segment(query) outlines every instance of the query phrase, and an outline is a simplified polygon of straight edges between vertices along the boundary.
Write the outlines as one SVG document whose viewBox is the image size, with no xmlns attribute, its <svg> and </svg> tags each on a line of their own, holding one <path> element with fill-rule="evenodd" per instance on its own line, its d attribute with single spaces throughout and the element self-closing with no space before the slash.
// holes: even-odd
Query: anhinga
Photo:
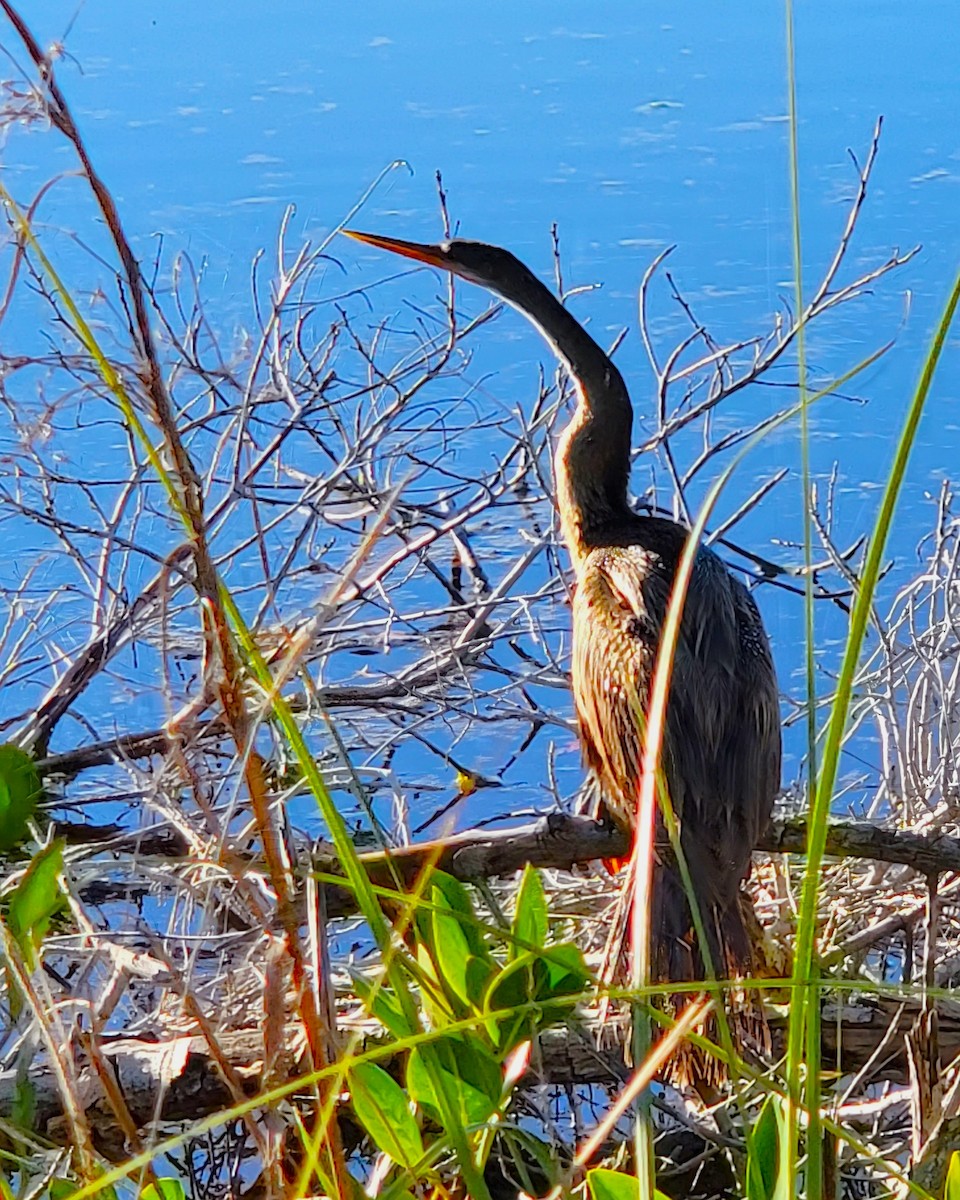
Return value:
<svg viewBox="0 0 960 1200">
<path fill-rule="evenodd" d="M 350 231 L 360 241 L 445 270 L 496 293 L 535 324 L 565 364 L 576 386 L 578 406 L 558 442 L 555 458 L 556 497 L 562 531 L 573 562 L 577 583 L 573 604 L 573 688 L 584 754 L 612 819 L 628 831 L 635 824 L 644 738 L 637 710 L 644 712 L 671 587 L 689 531 L 669 519 L 632 512 L 627 499 L 633 409 L 623 377 L 609 357 L 541 281 L 511 253 L 493 245 L 458 239 L 430 245 Z M 673 664 L 661 764 L 717 974 L 728 979 L 752 973 L 750 942 L 741 909 L 741 882 L 748 872 L 752 850 L 768 822 L 780 779 L 781 742 L 778 693 L 770 646 L 757 608 L 747 589 L 709 548 L 699 547 L 687 595 Z M 704 963 L 695 941 L 690 905 L 668 849 L 657 864 L 652 902 L 652 961 L 656 979 L 674 982 L 704 978 Z M 657 841 L 662 849 L 667 839 L 660 828 Z"/>
</svg>

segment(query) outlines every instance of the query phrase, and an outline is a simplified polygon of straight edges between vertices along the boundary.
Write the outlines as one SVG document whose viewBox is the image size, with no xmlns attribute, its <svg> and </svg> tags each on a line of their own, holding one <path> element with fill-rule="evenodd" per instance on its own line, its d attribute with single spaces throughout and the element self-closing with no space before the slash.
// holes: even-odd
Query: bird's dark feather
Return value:
<svg viewBox="0 0 960 1200">
<path fill-rule="evenodd" d="M 780 742 L 777 694 L 768 642 L 753 599 L 710 550 L 700 549 L 691 579 L 674 656 L 661 759 L 666 788 L 681 829 L 681 844 L 707 931 L 714 968 L 722 974 L 749 972 L 751 956 L 738 902 L 740 883 L 748 870 L 752 848 L 768 820 L 779 780 Z M 573 683 L 586 761 L 597 777 L 606 807 L 615 821 L 626 829 L 634 825 L 640 786 L 645 716 L 660 634 L 686 532 L 674 523 L 639 516 L 615 539 L 625 544 L 592 549 L 579 566 L 574 611 Z M 703 975 L 701 957 L 690 950 L 693 924 L 688 903 L 661 824 L 658 834 L 661 858 L 653 901 L 654 963 L 659 977 L 674 981 Z"/>
</svg>

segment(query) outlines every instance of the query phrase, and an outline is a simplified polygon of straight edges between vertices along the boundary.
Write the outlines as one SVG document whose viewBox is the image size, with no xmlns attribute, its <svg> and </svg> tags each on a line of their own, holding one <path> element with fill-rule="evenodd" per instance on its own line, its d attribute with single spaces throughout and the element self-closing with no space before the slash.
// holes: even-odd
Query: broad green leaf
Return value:
<svg viewBox="0 0 960 1200">
<path fill-rule="evenodd" d="M 54 1177 L 48 1185 L 47 1194 L 50 1200 L 69 1200 L 78 1190 L 79 1185 L 76 1181 L 65 1177 Z M 117 1194 L 115 1188 L 108 1186 L 100 1189 L 96 1194 L 96 1200 L 117 1200 Z M 180 1196 L 184 1195 L 181 1189 Z"/>
<path fill-rule="evenodd" d="M 950 1158 L 945 1181 L 944 1200 L 960 1200 L 960 1151 L 953 1151 Z"/>
<path fill-rule="evenodd" d="M 591 1200 L 641 1200 L 637 1177 L 605 1168 L 596 1168 L 587 1172 L 587 1179 L 590 1190 Z M 667 1200 L 669 1199 L 658 1188 L 654 1192 L 654 1200 Z"/>
<path fill-rule="evenodd" d="M 494 1044 L 503 1055 L 519 1043 L 533 1036 L 539 1023 L 539 1014 L 534 1010 L 515 1012 L 519 1008 L 524 1008 L 536 1000 L 537 984 L 534 969 L 539 957 L 533 952 L 527 952 L 516 958 L 494 976 L 484 999 L 483 1008 L 488 1017 L 485 1026 Z"/>
<path fill-rule="evenodd" d="M 468 1010 L 478 1005 L 493 967 L 489 952 L 479 932 L 470 899 L 463 885 L 449 876 L 440 874 L 431 886 L 430 942 L 434 963 L 439 981 L 448 997 Z"/>
<path fill-rule="evenodd" d="M 754 1125 L 747 1135 L 747 1151 L 746 1194 L 747 1200 L 776 1200 L 787 1179 L 781 1179 L 783 1120 L 783 1103 L 779 1096 L 770 1095 L 766 1100 Z"/>
<path fill-rule="evenodd" d="M 355 991 L 371 1015 L 377 1020 L 392 1034 L 399 1039 L 411 1036 L 414 1032 L 394 992 L 383 986 L 376 988 L 358 972 L 351 971 Z"/>
<path fill-rule="evenodd" d="M 561 944 L 540 952 L 527 952 L 518 956 L 492 979 L 485 1000 L 485 1009 L 490 1012 L 530 1002 L 546 1003 L 552 1000 L 576 994 L 584 989 L 591 977 L 579 948 L 572 944 Z"/>
<path fill-rule="evenodd" d="M 488 1016 L 486 1027 L 491 1038 L 503 1054 L 519 1042 L 565 1018 L 569 1010 L 558 1006 L 551 1006 L 549 1001 L 581 992 L 589 981 L 590 975 L 579 949 L 571 944 L 561 944 L 540 952 L 526 952 L 518 956 L 491 979 L 483 1004 L 483 1010 Z M 541 1009 L 529 1009 L 530 1004 L 545 1006 Z M 520 1007 L 528 1008 L 526 1012 L 516 1012 Z"/>
<path fill-rule="evenodd" d="M 471 956 L 468 960 L 466 966 L 465 988 L 468 1003 L 473 1010 L 478 1009 L 491 978 L 497 973 L 498 967 L 491 958 Z"/>
<path fill-rule="evenodd" d="M 42 795 L 42 784 L 34 762 L 23 750 L 13 744 L 0 745 L 0 851 L 9 849 L 24 839 L 28 832 L 28 822 L 35 814 Z"/>
<path fill-rule="evenodd" d="M 420 976 L 420 1002 L 429 1026 L 434 1029 L 441 1029 L 452 1021 L 463 1015 L 460 1002 L 441 985 L 437 968 L 431 950 L 424 941 L 418 940 L 416 950 L 417 966 Z"/>
<path fill-rule="evenodd" d="M 348 1074 L 354 1111 L 359 1121 L 378 1148 L 400 1166 L 412 1169 L 423 1156 L 423 1144 L 419 1128 L 409 1106 L 409 1097 L 396 1081 L 382 1068 L 373 1063 L 358 1063 Z"/>
<path fill-rule="evenodd" d="M 543 965 L 544 976 L 543 982 L 538 988 L 538 998 L 542 1000 L 571 995 L 583 990 L 591 979 L 591 972 L 587 966 L 582 952 L 579 947 L 571 943 L 562 943 L 545 949 L 538 961 Z"/>
<path fill-rule="evenodd" d="M 179 1179 L 168 1177 L 156 1178 L 155 1183 L 147 1184 L 140 1193 L 140 1200 L 184 1200 L 185 1192 L 182 1184 Z"/>
<path fill-rule="evenodd" d="M 432 955 L 439 982 L 450 999 L 463 1005 L 468 1005 L 467 964 L 471 957 L 469 944 L 458 917 L 443 905 L 443 898 L 434 890 L 432 897 L 433 903 L 442 906 L 431 912 L 431 939 Z"/>
<path fill-rule="evenodd" d="M 471 953 L 479 957 L 487 955 L 489 950 L 479 923 L 467 888 L 458 880 L 442 871 L 436 871 L 431 878 L 431 900 L 433 904 L 443 906 L 460 917 L 460 924 Z"/>
<path fill-rule="evenodd" d="M 30 967 L 34 961 L 34 950 L 41 942 L 55 913 L 63 906 L 64 900 L 58 877 L 63 868 L 63 839 L 58 839 L 42 849 L 31 862 L 23 879 L 11 895 L 9 906 L 9 928 Z"/>
<path fill-rule="evenodd" d="M 510 959 L 514 958 L 524 950 L 539 948 L 545 946 L 548 930 L 548 910 L 541 879 L 539 872 L 528 863 L 524 870 L 518 893 L 512 928 L 512 933 L 515 939 L 510 948 Z"/>
<path fill-rule="evenodd" d="M 501 1072 L 498 1062 L 484 1043 L 472 1035 L 464 1033 L 457 1035 L 445 1035 L 431 1044 L 436 1057 L 440 1080 L 464 1129 L 485 1124 L 499 1104 L 502 1089 Z M 435 1119 L 440 1117 L 441 1108 L 423 1058 L 423 1048 L 415 1047 L 408 1060 L 407 1084 L 411 1097 Z"/>
</svg>

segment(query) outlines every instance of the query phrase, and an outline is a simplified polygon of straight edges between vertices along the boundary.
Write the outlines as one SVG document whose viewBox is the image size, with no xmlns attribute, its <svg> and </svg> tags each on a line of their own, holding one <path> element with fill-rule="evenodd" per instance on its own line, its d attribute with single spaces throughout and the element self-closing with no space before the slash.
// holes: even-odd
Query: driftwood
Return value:
<svg viewBox="0 0 960 1200">
<path fill-rule="evenodd" d="M 408 886 L 430 864 L 466 882 L 514 873 L 529 863 L 540 868 L 566 869 L 591 860 L 621 857 L 630 850 L 627 837 L 619 830 L 585 817 L 557 812 L 524 826 L 498 831 L 470 831 L 441 840 L 415 844 L 387 852 L 368 853 L 361 856 L 374 883 L 386 887 L 394 886 L 395 874 Z M 906 832 L 886 830 L 866 823 L 838 823 L 829 825 L 826 846 L 828 856 L 868 859 L 906 866 L 925 876 L 960 870 L 960 839 L 943 835 L 932 837 Z M 775 820 L 756 847 L 760 851 L 803 854 L 806 848 L 806 823 L 801 819 Z M 344 915 L 355 910 L 349 893 L 330 885 L 327 911 L 332 915 Z M 318 865 L 336 871 L 335 862 L 324 862 L 322 853 Z"/>
<path fill-rule="evenodd" d="M 620 830 L 584 816 L 556 812 L 524 825 L 498 831 L 471 830 L 442 839 L 392 849 L 365 853 L 360 856 L 373 883 L 379 887 L 411 886 L 425 867 L 440 869 L 465 882 L 513 874 L 529 864 L 539 868 L 567 870 L 588 861 L 621 857 L 629 852 L 629 839 Z M 904 866 L 925 877 L 960 871 L 960 838 L 941 834 L 933 836 L 885 829 L 865 822 L 835 822 L 827 828 L 826 852 L 829 857 L 865 859 Z M 176 857 L 187 852 L 184 840 L 174 831 L 165 829 L 130 831 L 114 825 L 70 825 L 58 822 L 55 831 L 74 844 L 109 843 L 110 850 L 135 849 L 142 853 Z M 774 820 L 755 848 L 763 852 L 803 854 L 806 848 L 806 822 L 801 818 Z M 347 916 L 357 910 L 351 892 L 328 881 L 326 910 L 331 917 Z M 324 873 L 341 874 L 330 844 L 324 844 L 314 854 L 314 867 Z"/>
<path fill-rule="evenodd" d="M 253 1016 L 251 1027 L 225 1031 L 218 1036 L 216 1057 L 202 1034 L 102 1038 L 98 1051 L 118 1081 L 135 1122 L 146 1125 L 159 1116 L 167 1122 L 195 1118 L 232 1106 L 238 1095 L 224 1081 L 221 1065 L 227 1064 L 250 1096 L 281 1078 L 294 1079 L 300 1069 L 294 1048 L 303 1044 L 295 1026 L 283 1039 L 289 1062 L 271 1062 L 266 1079 L 263 1029 Z M 512 874 L 528 863 L 551 869 L 569 869 L 586 861 L 621 855 L 629 848 L 624 834 L 588 818 L 556 813 L 511 830 L 466 832 L 449 838 L 361 856 L 374 883 L 387 888 L 413 884 L 420 873 L 433 865 L 467 881 Z M 823 1063 L 848 1075 L 863 1071 L 871 1079 L 898 1085 L 909 1079 L 907 1040 L 923 1008 L 920 999 L 907 995 L 826 993 L 821 1014 Z M 630 1073 L 622 1053 L 623 1036 L 597 1038 L 596 1013 L 587 1010 L 573 1026 L 545 1034 L 537 1057 L 537 1081 L 557 1085 L 620 1086 Z M 960 839 L 890 831 L 859 823 L 840 823 L 830 826 L 826 847 L 829 855 L 874 859 L 910 868 L 926 876 L 960 869 Z M 166 830 L 145 831 L 138 835 L 109 826 L 96 827 L 59 828 L 75 843 L 104 841 L 113 847 L 140 838 L 139 850 L 162 855 L 183 854 L 179 838 Z M 82 1091 L 104 1152 L 118 1157 L 127 1152 L 121 1138 L 112 1145 L 110 1112 L 96 1068 L 81 1068 Z M 61 1095 L 54 1072 L 40 1065 L 30 1073 L 35 1092 L 37 1130 L 56 1137 L 62 1123 Z M 960 1058 L 960 1003 L 938 1002 L 939 1052 L 944 1068 Z M 776 820 L 757 848 L 767 852 L 803 852 L 807 832 L 803 820 Z M 339 1035 L 361 1034 L 361 1044 L 374 1045 L 379 1033 L 356 1006 L 354 1014 L 341 1015 Z M 327 912 L 331 917 L 349 915 L 355 907 L 348 889 L 326 883 Z M 16 1071 L 0 1072 L 0 1112 L 10 1113 L 18 1092 Z M 786 1017 L 774 1007 L 770 1017 L 774 1057 L 783 1051 Z M 326 876 L 340 871 L 324 846 L 315 854 L 314 867 Z"/>
<path fill-rule="evenodd" d="M 235 1101 L 202 1034 L 166 1037 L 163 1041 L 132 1037 L 101 1038 L 98 1054 L 111 1071 L 137 1124 L 144 1127 L 159 1117 L 163 1121 L 194 1120 L 232 1105 Z M 825 1065 L 838 1064 L 844 1073 L 858 1072 L 876 1055 L 871 1077 L 901 1084 L 907 1077 L 905 1038 L 920 1012 L 920 1000 L 887 996 L 860 997 L 840 1006 L 827 999 L 823 1007 L 823 1052 Z M 551 1031 L 541 1038 L 537 1080 L 554 1084 L 619 1086 L 630 1073 L 623 1057 L 621 1037 L 618 1045 L 598 1047 L 588 1013 L 581 1026 Z M 281 1078 L 295 1079 L 297 1064 L 270 1062 L 270 1080 L 264 1079 L 264 1032 L 261 1024 L 220 1034 L 217 1049 L 249 1096 Z M 56 1138 L 62 1116 L 61 1095 L 55 1073 L 43 1064 L 31 1069 L 37 1132 Z M 97 1069 L 88 1064 L 80 1070 L 82 1098 L 107 1152 L 110 1148 L 110 1110 Z M 960 1004 L 939 1004 L 941 1056 L 945 1066 L 960 1057 Z M 0 1113 L 10 1115 L 21 1087 L 15 1070 L 0 1072 Z M 775 1053 L 783 1047 L 786 1017 L 774 1014 L 771 1021 Z M 303 1043 L 294 1029 L 284 1043 L 289 1047 Z M 341 1026 L 341 1034 L 353 1031 L 349 1017 Z M 122 1143 L 114 1147 L 118 1156 L 126 1153 Z M 376 1040 L 372 1026 L 368 1046 Z"/>
</svg>

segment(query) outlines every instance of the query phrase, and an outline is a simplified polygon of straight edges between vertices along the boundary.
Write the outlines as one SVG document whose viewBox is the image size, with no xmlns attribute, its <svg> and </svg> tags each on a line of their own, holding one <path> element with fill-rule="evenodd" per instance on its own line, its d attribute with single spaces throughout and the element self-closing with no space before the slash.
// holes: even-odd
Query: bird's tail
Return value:
<svg viewBox="0 0 960 1200">
<path fill-rule="evenodd" d="M 755 973 L 757 950 L 754 941 L 759 932 L 759 925 L 748 896 L 739 888 L 722 904 L 695 890 L 695 898 L 701 925 L 706 937 L 706 951 L 701 944 L 690 900 L 678 871 L 673 864 L 659 863 L 654 873 L 651 919 L 652 952 L 651 957 L 655 979 L 665 982 L 690 982 L 711 977 L 730 979 L 747 977 Z"/>
<path fill-rule="evenodd" d="M 710 903 L 707 897 L 698 898 L 698 908 L 707 945 L 705 954 L 692 915 L 690 902 L 676 867 L 661 862 L 655 873 L 651 923 L 651 959 L 655 982 L 663 984 L 718 980 L 726 983 L 719 995 L 734 1051 L 741 1055 L 764 1058 L 770 1051 L 770 1034 L 758 991 L 738 983 L 766 974 L 762 932 L 749 895 L 740 887 L 725 904 Z M 687 1042 L 668 1065 L 664 1078 L 678 1086 L 704 1083 L 719 1087 L 729 1076 L 724 1062 Z M 661 1006 L 674 1016 L 690 1001 L 690 991 L 672 994 L 665 989 Z M 702 1033 L 710 1040 L 722 1044 L 721 1025 L 715 1016 Z"/>
<path fill-rule="evenodd" d="M 717 882 L 717 865 L 714 861 L 697 862 L 696 846 L 684 847 L 707 949 L 704 955 L 693 917 L 690 899 L 664 837 L 658 837 L 650 903 L 651 959 L 652 982 L 659 985 L 688 984 L 715 979 L 725 983 L 718 995 L 735 1052 L 751 1057 L 768 1058 L 771 1040 L 759 992 L 737 982 L 780 973 L 767 964 L 763 931 L 748 893 L 741 885 L 727 885 L 721 898 L 707 891 L 711 881 Z M 664 1079 L 679 1086 L 689 1083 L 718 1087 L 729 1077 L 725 1065 L 713 1055 L 686 1042 L 664 1071 Z M 620 891 L 600 974 L 608 984 L 623 985 L 629 977 L 628 942 L 632 888 L 627 885 Z M 692 997 L 690 988 L 674 992 L 663 986 L 659 1006 L 673 1017 L 679 1016 Z M 721 1026 L 713 1016 L 700 1033 L 716 1044 L 722 1044 Z M 613 874 L 623 865 L 622 859 L 605 863 Z M 610 1005 L 604 1000 L 601 1011 L 602 1026 Z M 610 819 L 604 807 L 600 807 L 597 816 Z"/>
</svg>

